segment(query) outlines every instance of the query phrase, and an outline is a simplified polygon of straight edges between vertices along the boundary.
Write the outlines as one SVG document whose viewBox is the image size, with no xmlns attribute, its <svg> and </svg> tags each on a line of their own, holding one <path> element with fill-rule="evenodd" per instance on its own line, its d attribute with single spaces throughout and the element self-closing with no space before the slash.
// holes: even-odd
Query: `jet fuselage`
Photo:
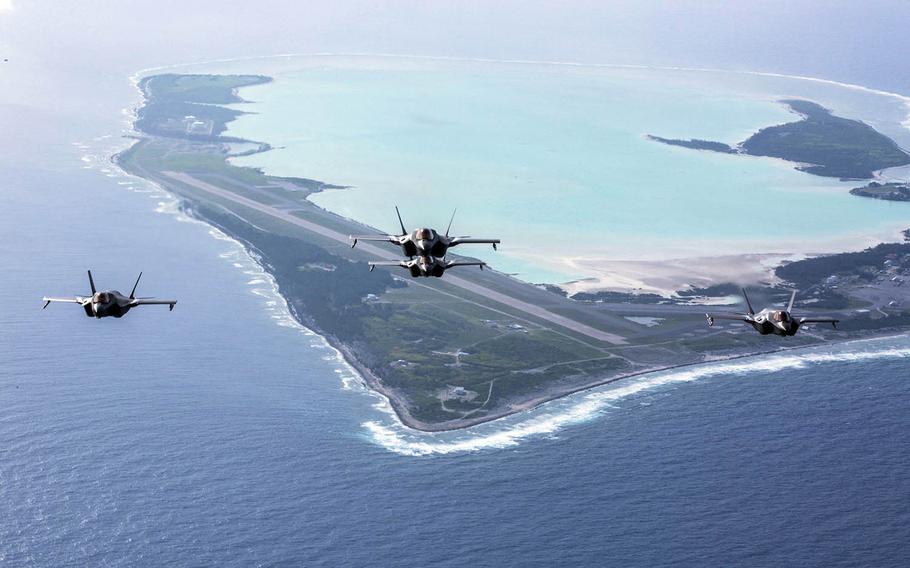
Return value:
<svg viewBox="0 0 910 568">
<path fill-rule="evenodd" d="M 96 292 L 91 298 L 91 301 L 83 305 L 87 316 L 96 318 L 111 317 L 119 318 L 126 314 L 131 308 L 131 300 L 118 291 L 114 290 Z"/>
<path fill-rule="evenodd" d="M 408 267 L 412 277 L 441 277 L 446 269 L 445 265 L 431 256 L 419 256 L 416 261 L 411 263 Z"/>
<path fill-rule="evenodd" d="M 424 256 L 436 257 L 440 258 L 445 256 L 451 240 L 447 237 L 439 235 L 435 230 L 427 228 L 420 228 L 405 236 L 399 241 L 404 256 L 411 258 L 415 257 Z"/>
<path fill-rule="evenodd" d="M 792 336 L 796 334 L 800 326 L 799 322 L 793 319 L 786 310 L 779 310 L 765 309 L 754 315 L 751 324 L 753 328 L 763 335 L 774 334 L 781 336 Z"/>
</svg>

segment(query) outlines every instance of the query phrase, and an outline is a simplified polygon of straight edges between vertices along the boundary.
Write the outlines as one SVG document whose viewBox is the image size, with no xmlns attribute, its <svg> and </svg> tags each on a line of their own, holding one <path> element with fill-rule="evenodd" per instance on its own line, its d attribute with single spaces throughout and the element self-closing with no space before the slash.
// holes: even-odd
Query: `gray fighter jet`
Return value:
<svg viewBox="0 0 910 568">
<path fill-rule="evenodd" d="M 441 277 L 445 271 L 452 267 L 461 266 L 479 266 L 481 271 L 486 264 L 479 261 L 449 261 L 444 258 L 440 259 L 430 256 L 423 255 L 410 260 L 392 261 L 381 261 L 369 262 L 371 273 L 376 266 L 397 266 L 408 269 L 412 277 Z"/>
<path fill-rule="evenodd" d="M 359 241 L 384 241 L 400 246 L 404 255 L 412 259 L 419 256 L 426 256 L 440 258 L 445 257 L 448 249 L 461 244 L 492 244 L 494 251 L 501 241 L 497 239 L 478 239 L 467 236 L 450 237 L 449 233 L 455 213 L 453 213 L 445 234 L 441 235 L 435 230 L 428 228 L 419 228 L 411 232 L 406 231 L 397 205 L 395 209 L 398 217 L 402 233 L 398 235 L 387 235 L 349 236 L 353 241 L 352 248 L 356 246 Z"/>
<path fill-rule="evenodd" d="M 135 292 L 142 275 L 141 272 L 129 296 L 125 296 L 117 290 L 109 290 L 97 291 L 90 270 L 88 276 L 92 295 L 69 298 L 43 297 L 44 309 L 52 302 L 63 302 L 80 304 L 87 316 L 96 318 L 111 317 L 119 318 L 126 314 L 131 308 L 141 305 L 157 304 L 158 305 L 169 305 L 169 311 L 173 310 L 176 300 L 163 300 L 151 298 L 135 298 Z"/>
<path fill-rule="evenodd" d="M 830 323 L 835 329 L 840 320 L 829 317 L 820 317 L 796 316 L 791 313 L 797 292 L 794 290 L 786 309 L 766 308 L 755 314 L 745 290 L 742 290 L 748 309 L 748 313 L 742 314 L 727 313 L 721 314 L 706 314 L 708 325 L 713 326 L 716 320 L 734 320 L 748 323 L 762 335 L 773 334 L 784 336 L 793 336 L 803 324 L 816 323 Z"/>
</svg>

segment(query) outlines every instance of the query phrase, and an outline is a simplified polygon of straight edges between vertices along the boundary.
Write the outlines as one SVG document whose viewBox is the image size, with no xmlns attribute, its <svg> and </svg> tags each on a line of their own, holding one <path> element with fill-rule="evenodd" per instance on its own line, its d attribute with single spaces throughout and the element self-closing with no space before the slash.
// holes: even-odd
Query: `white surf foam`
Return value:
<svg viewBox="0 0 910 568">
<path fill-rule="evenodd" d="M 367 421 L 362 424 L 370 440 L 394 453 L 409 456 L 444 455 L 514 447 L 529 439 L 553 436 L 562 429 L 595 419 L 624 399 L 648 391 L 674 384 L 691 382 L 706 378 L 724 376 L 734 377 L 758 373 L 770 373 L 828 363 L 852 363 L 886 359 L 910 358 L 910 346 L 904 345 L 868 349 L 875 344 L 894 340 L 855 341 L 835 347 L 832 351 L 807 350 L 697 366 L 680 370 L 661 372 L 630 379 L 619 386 L 604 387 L 552 402 L 512 418 L 502 419 L 504 426 L 484 425 L 463 432 L 419 433 L 400 425 L 398 421 Z M 491 427 L 493 431 L 480 433 L 475 432 Z M 391 408 L 379 407 L 390 413 Z"/>
<path fill-rule="evenodd" d="M 260 60 L 312 57 L 365 57 L 438 61 L 485 63 L 515 65 L 557 66 L 583 68 L 624 69 L 649 71 L 673 71 L 693 73 L 725 74 L 764 77 L 800 81 L 831 86 L 894 99 L 902 103 L 907 113 L 901 125 L 910 131 L 910 97 L 899 93 L 852 83 L 817 77 L 762 71 L 738 70 L 704 67 L 650 65 L 634 64 L 538 60 L 479 58 L 407 54 L 356 52 L 305 52 L 226 58 L 153 67 L 142 69 L 130 76 L 130 80 L 136 88 L 144 76 L 165 71 L 172 71 L 184 68 L 202 68 L 213 65 L 249 62 Z M 132 108 L 131 116 L 135 114 L 136 108 Z"/>
<path fill-rule="evenodd" d="M 250 292 L 262 299 L 263 308 L 272 320 L 279 326 L 293 329 L 311 338 L 310 347 L 317 349 L 329 349 L 332 354 L 324 359 L 335 367 L 335 374 L 340 378 L 340 385 L 343 390 L 355 390 L 354 385 L 363 383 L 360 376 L 324 338 L 298 322 L 293 316 L 286 300 L 280 295 L 276 281 L 264 268 L 260 259 L 247 251 L 243 244 L 211 225 L 187 214 L 181 207 L 181 200 L 152 181 L 134 176 L 123 170 L 113 161 L 112 157 L 132 145 L 132 140 L 101 136 L 87 143 L 79 142 L 72 143 L 73 147 L 81 152 L 80 160 L 84 163 L 84 169 L 93 169 L 106 176 L 119 179 L 114 187 L 146 196 L 154 201 L 153 211 L 169 216 L 177 222 L 197 224 L 206 228 L 210 237 L 227 244 L 230 249 L 218 255 L 249 278 L 246 283 Z M 131 133 L 136 110 L 135 106 L 124 110 L 124 133 Z M 138 89 L 138 79 L 133 83 Z"/>
<path fill-rule="evenodd" d="M 155 211 L 169 215 L 179 222 L 194 223 L 207 227 L 209 236 L 215 239 L 230 244 L 230 250 L 220 253 L 219 257 L 248 277 L 245 283 L 251 293 L 261 298 L 263 308 L 268 315 L 278 326 L 293 329 L 312 339 L 309 346 L 319 349 L 329 349 L 332 353 L 322 359 L 335 365 L 334 373 L 339 376 L 342 390 L 352 390 L 350 384 L 360 382 L 359 375 L 344 359 L 341 353 L 330 345 L 324 338 L 300 323 L 294 318 L 286 299 L 280 294 L 278 284 L 272 275 L 265 270 L 261 258 L 246 249 L 243 244 L 220 230 L 199 219 L 186 214 L 180 206 L 180 200 L 158 187 L 159 192 L 170 199 L 159 202 Z"/>
<path fill-rule="evenodd" d="M 516 417 L 507 418 L 492 424 L 483 425 L 467 431 L 432 434 L 419 432 L 406 427 L 399 421 L 386 397 L 364 386 L 362 378 L 326 340 L 294 319 L 286 302 L 278 293 L 277 284 L 256 259 L 247 253 L 242 244 L 206 224 L 214 238 L 231 242 L 236 249 L 225 256 L 236 268 L 244 270 L 265 284 L 255 283 L 257 293 L 270 300 L 265 303 L 266 308 L 274 311 L 274 318 L 278 325 L 296 328 L 312 338 L 310 348 L 329 349 L 334 353 L 328 359 L 337 363 L 342 389 L 363 392 L 378 399 L 374 406 L 386 419 L 362 423 L 372 441 L 395 453 L 413 456 L 470 452 L 514 446 L 529 438 L 554 436 L 556 432 L 568 426 L 589 420 L 614 407 L 613 403 L 638 393 L 670 384 L 687 382 L 718 375 L 740 375 L 757 371 L 766 372 L 829 362 L 849 362 L 883 358 L 910 357 L 910 348 L 898 348 L 864 352 L 770 356 L 749 362 L 721 363 L 630 379 L 629 384 L 604 390 L 597 389 L 552 402 Z M 899 99 L 908 109 L 907 118 L 902 124 L 910 130 L 910 98 L 896 93 L 820 78 L 751 71 L 734 71 L 721 69 L 568 62 L 454 58 L 426 56 L 366 53 L 294 53 L 213 60 L 140 69 L 129 78 L 139 95 L 133 105 L 123 110 L 124 134 L 135 134 L 132 127 L 142 100 L 139 84 L 142 78 L 150 74 L 190 67 L 278 58 L 326 56 L 362 56 L 485 62 L 490 63 L 551 65 L 740 74 L 783 78 L 813 82 Z M 179 201 L 155 185 L 156 197 L 167 196 L 169 201 L 159 203 L 157 209 L 184 222 L 202 222 L 185 215 L 179 208 Z M 109 167 L 111 154 L 124 150 L 125 146 L 110 152 L 83 157 L 83 161 L 92 162 L 86 168 L 96 167 L 102 163 Z M 147 180 L 133 177 L 116 168 L 127 179 L 149 184 Z M 127 186 L 133 192 L 149 191 L 141 187 Z M 476 433 L 492 428 L 492 433 Z"/>
</svg>

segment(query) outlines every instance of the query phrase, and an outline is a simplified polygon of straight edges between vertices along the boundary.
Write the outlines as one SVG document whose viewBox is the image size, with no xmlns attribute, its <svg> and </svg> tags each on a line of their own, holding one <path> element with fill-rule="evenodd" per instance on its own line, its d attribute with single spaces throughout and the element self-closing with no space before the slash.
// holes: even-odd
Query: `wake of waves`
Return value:
<svg viewBox="0 0 910 568">
<path fill-rule="evenodd" d="M 729 362 L 710 363 L 680 370 L 659 372 L 630 379 L 621 386 L 604 387 L 551 402 L 533 410 L 461 432 L 420 433 L 402 426 L 398 421 L 367 421 L 362 424 L 372 442 L 392 452 L 407 456 L 445 455 L 514 447 L 529 439 L 552 436 L 565 428 L 587 422 L 602 415 L 620 401 L 638 394 L 670 385 L 690 382 L 713 377 L 734 377 L 790 370 L 831 363 L 860 363 L 878 360 L 910 358 L 910 346 L 905 337 L 899 339 L 901 344 L 890 345 L 894 338 L 855 341 L 839 345 L 832 351 L 820 352 L 813 348 L 778 355 L 760 356 Z M 380 404 L 379 409 L 392 412 Z"/>
</svg>

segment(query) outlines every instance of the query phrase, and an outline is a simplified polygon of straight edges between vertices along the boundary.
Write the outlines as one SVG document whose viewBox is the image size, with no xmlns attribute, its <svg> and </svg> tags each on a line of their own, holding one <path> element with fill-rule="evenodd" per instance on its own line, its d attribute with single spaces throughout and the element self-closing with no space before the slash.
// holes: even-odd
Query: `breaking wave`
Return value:
<svg viewBox="0 0 910 568">
<path fill-rule="evenodd" d="M 392 59 L 487 63 L 509 65 L 535 65 L 576 68 L 626 69 L 648 71 L 671 71 L 708 74 L 724 74 L 784 79 L 829 86 L 890 98 L 900 102 L 904 108 L 906 113 L 900 124 L 910 131 L 910 97 L 899 93 L 853 83 L 812 76 L 761 71 L 729 69 L 706 67 L 632 64 L 601 62 L 583 62 L 571 61 L 465 57 L 373 52 L 300 52 L 225 58 L 144 68 L 130 76 L 130 80 L 137 88 L 142 77 L 150 74 L 189 68 L 200 68 L 221 64 L 233 64 L 261 60 L 312 57 L 371 57 Z M 130 115 L 136 109 L 126 109 L 123 114 Z"/>
<path fill-rule="evenodd" d="M 321 358 L 332 365 L 334 374 L 338 377 L 342 390 L 367 390 L 355 369 L 349 365 L 340 352 L 329 344 L 324 338 L 300 323 L 293 315 L 287 301 L 279 292 L 277 283 L 273 277 L 264 267 L 259 257 L 247 249 L 242 243 L 210 224 L 187 213 L 181 200 L 152 181 L 132 175 L 123 170 L 111 158 L 133 144 L 107 135 L 95 138 L 88 142 L 72 142 L 71 144 L 78 153 L 84 169 L 93 169 L 108 177 L 117 179 L 115 186 L 146 197 L 154 202 L 153 211 L 169 216 L 177 222 L 196 224 L 205 228 L 210 237 L 228 244 L 229 248 L 218 255 L 248 277 L 246 285 L 252 294 L 262 298 L 264 309 L 273 322 L 279 326 L 296 330 L 308 338 L 310 347 L 328 352 Z M 135 108 L 124 109 L 125 123 L 123 132 L 130 132 Z"/>
<path fill-rule="evenodd" d="M 728 362 L 709 363 L 683 369 L 658 372 L 631 379 L 626 382 L 588 391 L 550 402 L 536 409 L 463 431 L 435 433 L 421 433 L 402 426 L 397 420 L 367 421 L 362 424 L 370 440 L 388 450 L 402 455 L 413 456 L 443 455 L 513 447 L 531 438 L 550 437 L 568 427 L 586 422 L 602 415 L 621 401 L 638 394 L 674 384 L 691 382 L 712 377 L 733 377 L 798 369 L 830 363 L 859 363 L 877 360 L 910 358 L 910 343 L 903 337 L 855 341 L 832 347 L 816 347 L 783 354 L 760 356 Z M 377 406 L 390 413 L 392 409 L 386 404 Z"/>
<path fill-rule="evenodd" d="M 719 362 L 644 375 L 606 387 L 597 388 L 549 402 L 535 409 L 465 430 L 435 433 L 423 433 L 409 428 L 399 421 L 386 397 L 366 387 L 358 374 L 325 339 L 299 323 L 293 316 L 274 279 L 242 244 L 209 224 L 187 215 L 181 208 L 177 198 L 147 180 L 129 175 L 111 162 L 111 156 L 129 146 L 100 137 L 89 143 L 74 142 L 73 146 L 82 153 L 83 168 L 96 169 L 109 177 L 122 178 L 118 185 L 158 200 L 156 211 L 173 216 L 178 221 L 204 224 L 214 238 L 232 243 L 231 249 L 220 256 L 250 277 L 248 282 L 251 292 L 262 297 L 267 310 L 276 324 L 297 329 L 310 338 L 310 347 L 327 350 L 323 360 L 337 364 L 334 371 L 341 383 L 342 389 L 364 393 L 376 399 L 377 419 L 362 422 L 367 439 L 394 453 L 409 456 L 447 455 L 513 447 L 530 439 L 551 437 L 568 427 L 586 422 L 601 416 L 621 401 L 638 394 L 670 385 L 721 376 L 731 377 L 801 368 L 828 363 L 850 363 L 886 359 L 910 358 L 910 345 L 904 336 L 900 345 L 885 346 L 891 339 L 864 340 L 827 348 L 821 347 L 728 362 Z M 899 99 L 909 111 L 903 126 L 910 128 L 910 97 L 857 85 L 810 77 L 746 71 L 732 71 L 716 69 L 605 64 L 588 64 L 569 62 L 472 59 L 483 62 L 561 65 L 587 67 L 609 67 L 717 73 L 732 73 L 792 79 L 825 84 Z M 282 57 L 308 56 L 358 55 L 420 59 L 425 57 L 382 54 L 350 54 L 314 53 L 232 58 L 179 65 L 171 65 L 140 70 L 129 78 L 138 93 L 140 77 L 151 73 L 187 67 Z M 132 126 L 142 96 L 133 105 L 123 110 L 123 134 L 133 134 Z M 108 147 L 98 150 L 99 143 L 104 141 Z"/>
</svg>

